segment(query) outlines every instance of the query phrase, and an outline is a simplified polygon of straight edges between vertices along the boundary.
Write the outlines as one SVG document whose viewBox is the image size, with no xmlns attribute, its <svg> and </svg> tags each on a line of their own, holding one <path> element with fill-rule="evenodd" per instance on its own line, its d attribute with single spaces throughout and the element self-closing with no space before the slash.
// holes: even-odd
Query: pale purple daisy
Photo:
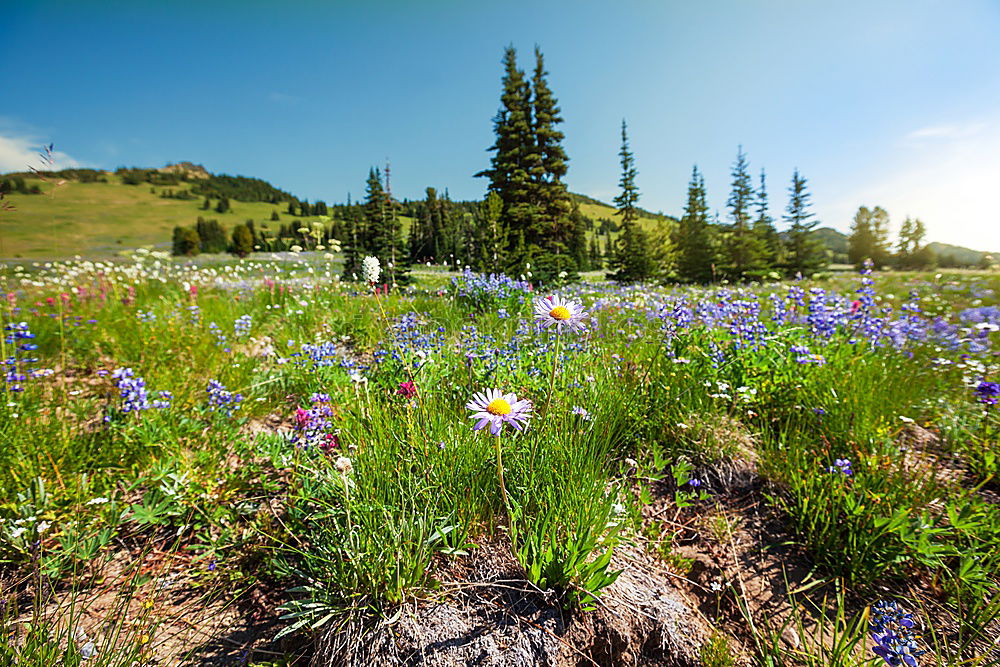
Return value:
<svg viewBox="0 0 1000 667">
<path fill-rule="evenodd" d="M 531 402 L 527 400 L 518 400 L 514 393 L 504 394 L 498 389 L 488 389 L 484 392 L 476 393 L 465 407 L 475 413 L 471 417 L 478 420 L 473 429 L 478 431 L 489 424 L 491 435 L 498 435 L 504 423 L 508 423 L 515 429 L 520 431 L 524 429 L 530 416 L 531 408 Z"/>
<path fill-rule="evenodd" d="M 580 301 L 569 299 L 565 299 L 557 294 L 534 299 L 534 320 L 546 327 L 555 325 L 560 330 L 564 326 L 572 330 L 584 330 L 584 321 L 589 316 Z"/>
</svg>

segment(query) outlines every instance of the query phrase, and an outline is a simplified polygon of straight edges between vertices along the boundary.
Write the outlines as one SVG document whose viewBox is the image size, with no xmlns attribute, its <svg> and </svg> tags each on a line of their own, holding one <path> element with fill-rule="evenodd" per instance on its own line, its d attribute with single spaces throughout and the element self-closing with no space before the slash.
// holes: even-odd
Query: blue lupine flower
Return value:
<svg viewBox="0 0 1000 667">
<path fill-rule="evenodd" d="M 234 332 L 237 337 L 244 337 L 248 335 L 252 326 L 252 317 L 248 313 L 239 317 L 234 323 Z"/>
<path fill-rule="evenodd" d="M 979 382 L 975 389 L 976 395 L 979 402 L 989 406 L 996 405 L 1000 399 L 1000 383 L 994 382 L 989 382 L 984 380 Z"/>
<path fill-rule="evenodd" d="M 116 381 L 116 385 L 119 390 L 122 403 L 121 408 L 124 413 L 137 413 L 151 409 L 165 409 L 170 407 L 173 396 L 169 391 L 159 391 L 157 397 L 151 400 L 147 389 L 145 380 L 141 377 L 136 376 L 132 368 L 116 369 L 111 375 Z"/>
<path fill-rule="evenodd" d="M 833 473 L 840 473 L 846 476 L 852 476 L 853 472 L 852 465 L 849 459 L 841 459 L 837 458 L 833 466 L 828 467 L 828 472 Z"/>
<path fill-rule="evenodd" d="M 207 390 L 209 397 L 209 409 L 212 411 L 225 411 L 227 417 L 231 417 L 234 411 L 238 410 L 243 399 L 242 394 L 231 392 L 223 385 L 218 381 L 213 379 L 209 381 Z"/>
<path fill-rule="evenodd" d="M 918 664 L 916 659 L 926 651 L 919 650 L 913 631 L 915 625 L 913 614 L 904 612 L 895 601 L 880 601 L 872 606 L 869 630 L 875 645 L 873 652 L 884 660 L 886 664 L 895 667 L 902 665 L 914 667 Z"/>
</svg>

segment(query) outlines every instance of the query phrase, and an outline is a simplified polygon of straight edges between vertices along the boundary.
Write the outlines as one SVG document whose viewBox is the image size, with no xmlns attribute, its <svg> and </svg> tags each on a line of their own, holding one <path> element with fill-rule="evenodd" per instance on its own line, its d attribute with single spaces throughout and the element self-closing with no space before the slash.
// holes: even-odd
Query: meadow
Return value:
<svg viewBox="0 0 1000 667">
<path fill-rule="evenodd" d="M 164 190 L 188 190 L 190 182 L 171 187 L 123 184 L 121 176 L 110 172 L 103 175 L 107 182 L 84 182 L 68 180 L 59 184 L 52 179 L 24 178 L 27 188 L 37 187 L 42 193 L 33 195 L 10 193 L 5 198 L 13 208 L 4 212 L 0 225 L 0 258 L 36 260 L 56 260 L 77 257 L 107 259 L 131 252 L 136 247 L 169 250 L 174 226 L 192 226 L 199 216 L 218 220 L 228 231 L 249 219 L 271 227 L 272 232 L 283 223 L 301 223 L 304 218 L 287 214 L 287 201 L 278 204 L 230 199 L 231 209 L 225 213 L 202 209 L 203 196 L 187 200 L 160 197 Z M 592 220 L 613 219 L 616 214 L 615 208 L 584 198 L 579 204 L 580 213 Z M 656 216 L 642 212 L 639 218 L 645 229 L 655 229 Z M 404 237 L 408 235 L 412 219 L 404 215 L 399 215 Z M 608 236 L 598 236 L 595 230 L 588 230 L 588 242 L 595 237 L 604 249 Z M 273 212 L 279 213 L 280 222 L 270 221 Z M 617 238 L 619 231 L 609 233 L 612 239 Z"/>
<path fill-rule="evenodd" d="M 478 664 L 818 665 L 1000 665 L 1000 489 L 998 485 L 1000 278 L 996 273 L 846 273 L 815 281 L 703 286 L 625 286 L 583 282 L 539 292 L 513 278 L 425 271 L 411 287 L 388 294 L 375 283 L 341 283 L 331 262 L 307 256 L 194 264 L 143 251 L 126 260 L 11 264 L 2 272 L 5 378 L 0 413 L 0 657 L 5 665 L 249 664 Z"/>
</svg>

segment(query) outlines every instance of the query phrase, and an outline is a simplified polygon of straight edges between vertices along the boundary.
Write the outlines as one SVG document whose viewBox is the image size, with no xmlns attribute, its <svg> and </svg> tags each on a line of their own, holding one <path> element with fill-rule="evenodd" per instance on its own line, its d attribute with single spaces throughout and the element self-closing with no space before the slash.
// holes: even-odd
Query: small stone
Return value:
<svg viewBox="0 0 1000 667">
<path fill-rule="evenodd" d="M 801 641 L 794 627 L 788 626 L 782 632 L 781 636 L 783 641 L 788 644 L 791 648 L 796 649 L 800 648 L 801 644 Z"/>
</svg>

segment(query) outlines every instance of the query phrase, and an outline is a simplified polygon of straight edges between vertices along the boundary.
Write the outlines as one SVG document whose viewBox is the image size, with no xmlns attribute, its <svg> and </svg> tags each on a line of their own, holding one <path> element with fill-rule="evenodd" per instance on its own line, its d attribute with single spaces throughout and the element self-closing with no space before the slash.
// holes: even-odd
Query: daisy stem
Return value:
<svg viewBox="0 0 1000 667">
<path fill-rule="evenodd" d="M 501 492 L 505 511 L 509 512 L 509 503 L 505 483 L 502 459 L 502 451 L 500 434 L 498 433 L 495 437 L 495 444 L 497 456 L 497 469 Z"/>
<path fill-rule="evenodd" d="M 550 386 L 544 410 L 546 417 L 548 416 L 548 412 L 554 391 L 555 380 L 559 359 L 561 336 L 561 326 L 557 326 L 557 332 L 555 346 L 555 350 L 550 378 Z"/>
</svg>

